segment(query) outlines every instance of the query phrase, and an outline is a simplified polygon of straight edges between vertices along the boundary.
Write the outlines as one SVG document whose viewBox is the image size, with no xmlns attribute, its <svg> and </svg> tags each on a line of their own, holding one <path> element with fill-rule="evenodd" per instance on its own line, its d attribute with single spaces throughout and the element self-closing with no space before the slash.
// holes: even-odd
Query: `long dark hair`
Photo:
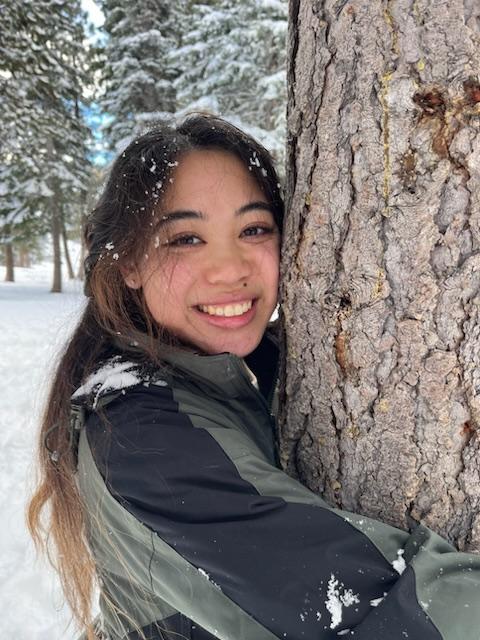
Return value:
<svg viewBox="0 0 480 640">
<path fill-rule="evenodd" d="M 77 328 L 66 347 L 55 374 L 48 399 L 39 438 L 39 482 L 28 508 L 27 518 L 30 532 L 38 548 L 47 551 L 60 577 L 65 595 L 78 625 L 86 631 L 89 640 L 96 637 L 91 621 L 91 601 L 96 579 L 95 565 L 86 540 L 86 519 L 74 476 L 76 469 L 76 452 L 72 442 L 70 424 L 70 399 L 72 394 L 103 359 L 112 353 L 113 345 L 127 347 L 134 341 L 146 361 L 155 362 L 159 359 L 159 341 L 173 338 L 160 330 L 148 312 L 141 290 L 134 290 L 125 285 L 122 269 L 138 262 L 151 240 L 158 212 L 179 158 L 189 151 L 197 149 L 217 149 L 233 154 L 246 166 L 272 205 L 277 226 L 282 229 L 283 205 L 278 178 L 269 153 L 251 137 L 223 119 L 209 115 L 196 114 L 189 117 L 177 126 L 167 125 L 152 130 L 131 143 L 114 163 L 99 202 L 89 217 L 85 231 L 85 239 L 89 253 L 85 262 L 87 304 Z M 45 519 L 44 508 L 48 505 Z"/>
</svg>

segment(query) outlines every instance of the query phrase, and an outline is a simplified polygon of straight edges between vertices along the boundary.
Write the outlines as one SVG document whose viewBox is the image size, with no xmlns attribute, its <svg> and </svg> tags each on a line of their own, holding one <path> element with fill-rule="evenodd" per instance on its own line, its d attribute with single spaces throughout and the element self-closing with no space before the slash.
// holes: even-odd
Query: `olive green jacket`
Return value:
<svg viewBox="0 0 480 640">
<path fill-rule="evenodd" d="M 107 363 L 74 395 L 73 403 L 79 429 L 78 482 L 89 516 L 89 539 L 100 577 L 100 626 L 109 640 L 144 637 L 240 640 L 321 640 L 345 636 L 360 640 L 480 640 L 480 556 L 456 552 L 446 541 L 420 525 L 411 534 L 355 514 L 332 509 L 318 496 L 283 472 L 276 457 L 274 428 L 269 406 L 274 383 L 273 346 L 265 340 L 248 362 L 258 381 L 254 383 L 244 361 L 230 354 L 204 356 L 178 351 L 166 355 L 167 367 L 153 374 L 119 356 Z"/>
</svg>

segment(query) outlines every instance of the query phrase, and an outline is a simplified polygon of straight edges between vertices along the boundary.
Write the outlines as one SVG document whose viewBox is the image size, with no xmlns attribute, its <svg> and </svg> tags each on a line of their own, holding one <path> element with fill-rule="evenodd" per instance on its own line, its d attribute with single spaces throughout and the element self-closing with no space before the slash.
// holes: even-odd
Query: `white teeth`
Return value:
<svg viewBox="0 0 480 640">
<path fill-rule="evenodd" d="M 200 310 L 210 315 L 230 317 L 234 316 L 238 316 L 243 314 L 247 312 L 252 306 L 253 302 L 251 300 L 247 302 L 221 306 L 203 305 L 199 306 Z"/>
</svg>

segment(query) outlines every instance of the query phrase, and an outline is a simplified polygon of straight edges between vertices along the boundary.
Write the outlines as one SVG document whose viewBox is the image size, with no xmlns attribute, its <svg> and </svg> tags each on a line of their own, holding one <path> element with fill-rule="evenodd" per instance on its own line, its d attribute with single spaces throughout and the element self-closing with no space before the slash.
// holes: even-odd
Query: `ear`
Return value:
<svg viewBox="0 0 480 640">
<path fill-rule="evenodd" d="M 132 264 L 127 265 L 122 265 L 120 268 L 124 281 L 127 286 L 132 289 L 139 289 L 142 285 L 141 279 L 137 267 Z"/>
</svg>

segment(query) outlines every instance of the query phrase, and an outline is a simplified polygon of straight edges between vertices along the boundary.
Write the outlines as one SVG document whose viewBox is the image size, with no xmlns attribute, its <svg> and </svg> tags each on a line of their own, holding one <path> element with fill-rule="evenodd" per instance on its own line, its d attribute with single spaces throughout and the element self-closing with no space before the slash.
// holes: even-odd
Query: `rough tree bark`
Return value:
<svg viewBox="0 0 480 640">
<path fill-rule="evenodd" d="M 283 307 L 287 355 L 283 373 L 285 402 L 280 428 L 282 461 L 287 469 L 334 504 L 405 528 L 420 520 L 464 549 L 480 550 L 480 3 L 476 0 L 290 0 L 287 215 L 283 256 Z"/>
</svg>

